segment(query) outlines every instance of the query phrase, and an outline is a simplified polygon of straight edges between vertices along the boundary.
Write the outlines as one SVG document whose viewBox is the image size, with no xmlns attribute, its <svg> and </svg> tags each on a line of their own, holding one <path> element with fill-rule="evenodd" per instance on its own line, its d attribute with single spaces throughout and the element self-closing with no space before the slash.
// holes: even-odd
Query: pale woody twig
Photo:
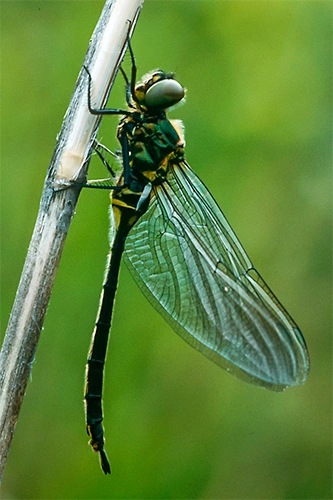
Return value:
<svg viewBox="0 0 333 500">
<path fill-rule="evenodd" d="M 63 246 L 79 195 L 80 188 L 62 189 L 70 184 L 71 179 L 83 180 L 86 176 L 90 148 L 96 134 L 99 122 L 98 118 L 90 114 L 87 107 L 87 74 L 81 71 L 68 109 L 65 116 L 45 182 L 38 215 L 0 355 L 0 481 L 3 474 L 13 434 L 26 388 Z M 102 107 L 106 102 L 118 68 L 125 52 L 129 31 L 134 28 L 143 0 L 107 0 L 91 40 L 84 63 L 92 73 L 94 82 L 93 99 L 97 106 Z"/>
</svg>

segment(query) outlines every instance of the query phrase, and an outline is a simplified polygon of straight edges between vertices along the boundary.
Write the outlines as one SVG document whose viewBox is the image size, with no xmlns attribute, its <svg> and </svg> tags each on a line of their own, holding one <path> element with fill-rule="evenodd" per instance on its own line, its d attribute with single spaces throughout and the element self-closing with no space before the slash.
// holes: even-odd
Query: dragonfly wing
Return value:
<svg viewBox="0 0 333 500">
<path fill-rule="evenodd" d="M 207 189 L 186 162 L 173 166 L 166 182 L 159 186 L 154 186 L 149 208 L 134 226 L 126 239 L 124 257 L 132 275 L 146 297 L 177 333 L 191 345 L 228 371 L 249 382 L 279 391 L 290 385 L 300 385 L 306 380 L 309 364 L 305 342 L 297 326 L 256 271 L 220 209 Z"/>
</svg>

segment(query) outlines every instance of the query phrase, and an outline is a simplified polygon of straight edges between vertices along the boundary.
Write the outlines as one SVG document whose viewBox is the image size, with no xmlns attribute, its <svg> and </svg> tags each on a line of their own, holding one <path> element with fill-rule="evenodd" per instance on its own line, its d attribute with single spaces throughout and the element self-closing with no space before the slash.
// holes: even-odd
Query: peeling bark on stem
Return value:
<svg viewBox="0 0 333 500">
<path fill-rule="evenodd" d="M 87 91 L 88 79 L 85 71 L 81 71 L 68 109 L 61 128 L 45 182 L 36 223 L 21 277 L 0 356 L 0 482 L 5 467 L 12 438 L 29 377 L 52 288 L 68 229 L 73 216 L 80 191 L 77 187 L 70 187 L 70 179 L 84 180 L 88 166 L 89 152 L 99 125 L 99 118 L 90 114 L 87 105 Z M 125 53 L 129 30 L 133 32 L 143 0 L 107 0 L 90 42 L 84 63 L 91 71 L 94 80 L 93 99 L 97 106 L 104 107 L 119 66 Z"/>
</svg>

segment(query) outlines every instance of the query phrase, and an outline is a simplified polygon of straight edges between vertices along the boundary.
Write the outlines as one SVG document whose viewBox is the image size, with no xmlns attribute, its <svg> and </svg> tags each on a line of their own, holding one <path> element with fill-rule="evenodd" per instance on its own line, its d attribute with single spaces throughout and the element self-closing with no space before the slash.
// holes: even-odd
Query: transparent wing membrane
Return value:
<svg viewBox="0 0 333 500">
<path fill-rule="evenodd" d="M 179 335 L 191 345 L 218 364 L 237 376 L 251 383 L 279 391 L 290 385 L 299 385 L 305 381 L 308 371 L 308 358 L 305 343 L 299 329 L 255 269 L 227 221 L 212 196 L 187 163 L 183 162 L 172 167 L 167 180 L 162 185 L 153 187 L 153 195 L 148 209 L 130 231 L 126 240 L 124 256 L 132 275 L 146 297 Z"/>
</svg>

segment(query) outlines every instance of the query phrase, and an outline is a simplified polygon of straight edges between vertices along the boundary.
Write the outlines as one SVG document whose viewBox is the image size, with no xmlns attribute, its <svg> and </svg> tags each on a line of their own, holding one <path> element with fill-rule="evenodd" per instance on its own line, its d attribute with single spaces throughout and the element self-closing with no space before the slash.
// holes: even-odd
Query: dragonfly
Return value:
<svg viewBox="0 0 333 500">
<path fill-rule="evenodd" d="M 133 50 L 128 39 L 128 47 L 132 63 L 131 78 L 120 68 L 125 80 L 127 109 L 107 108 L 94 108 L 91 101 L 92 78 L 88 68 L 84 67 L 88 77 L 88 109 L 94 115 L 122 115 L 116 133 L 121 147 L 122 171 L 113 185 L 87 181 L 86 186 L 111 189 L 111 246 L 98 314 L 87 361 L 85 391 L 86 424 L 91 446 L 100 456 L 101 467 L 105 474 L 112 472 L 104 446 L 104 436 L 102 404 L 103 372 L 120 265 L 122 257 L 143 294 L 175 331 L 189 344 L 217 364 L 244 381 L 275 391 L 281 391 L 290 386 L 298 386 L 305 382 L 309 369 L 309 358 L 305 341 L 299 328 L 254 267 L 223 213 L 205 185 L 192 170 L 185 158 L 182 122 L 167 118 L 168 109 L 184 100 L 185 90 L 172 73 L 156 70 L 149 73 L 136 83 L 137 69 Z M 113 177 L 114 173 L 99 152 L 101 158 Z"/>
</svg>

